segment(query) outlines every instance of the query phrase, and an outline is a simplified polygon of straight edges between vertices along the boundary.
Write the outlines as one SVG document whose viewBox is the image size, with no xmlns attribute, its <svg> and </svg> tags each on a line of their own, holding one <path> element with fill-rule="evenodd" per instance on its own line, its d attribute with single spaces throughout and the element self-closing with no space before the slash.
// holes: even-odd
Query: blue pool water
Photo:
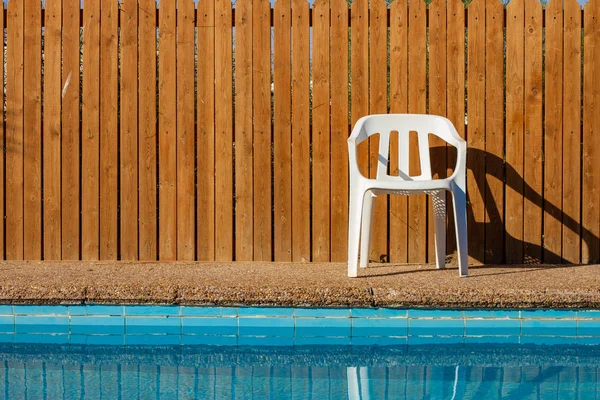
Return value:
<svg viewBox="0 0 600 400">
<path fill-rule="evenodd" d="M 600 346 L 582 346 L 421 346 L 393 348 L 367 347 L 240 348 L 232 347 L 100 347 L 45 345 L 0 345 L 0 398 L 13 399 L 295 399 L 347 399 L 352 400 L 399 399 L 600 399 Z"/>
</svg>

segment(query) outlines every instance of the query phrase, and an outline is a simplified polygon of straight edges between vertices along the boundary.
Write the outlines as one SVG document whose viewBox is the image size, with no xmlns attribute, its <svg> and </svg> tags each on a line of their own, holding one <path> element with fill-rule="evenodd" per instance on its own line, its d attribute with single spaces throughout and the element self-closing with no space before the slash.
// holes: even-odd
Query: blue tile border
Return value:
<svg viewBox="0 0 600 400">
<path fill-rule="evenodd" d="M 389 346 L 444 344 L 523 344 L 546 345 L 580 344 L 600 346 L 600 310 L 548 310 L 456 309 L 331 308 L 251 307 L 231 307 L 79 304 L 75 305 L 0 305 L 0 343 L 44 343 L 100 345 L 212 345 L 235 346 L 292 346 L 321 345 Z"/>
</svg>

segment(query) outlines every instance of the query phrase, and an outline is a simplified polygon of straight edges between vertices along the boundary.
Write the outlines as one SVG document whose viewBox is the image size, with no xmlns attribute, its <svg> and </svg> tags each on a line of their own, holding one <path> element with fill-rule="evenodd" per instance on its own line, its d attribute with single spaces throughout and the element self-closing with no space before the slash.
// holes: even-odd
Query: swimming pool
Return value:
<svg viewBox="0 0 600 400">
<path fill-rule="evenodd" d="M 18 345 L 0 345 L 0 397 L 10 399 L 132 399 L 336 399 L 362 400 L 385 399 L 497 399 L 502 398 L 525 399 L 596 399 L 600 394 L 600 349 L 596 346 L 523 346 L 453 345 L 394 347 L 371 347 L 331 346 L 264 348 L 200 346 L 140 347 L 106 346 Z"/>
</svg>

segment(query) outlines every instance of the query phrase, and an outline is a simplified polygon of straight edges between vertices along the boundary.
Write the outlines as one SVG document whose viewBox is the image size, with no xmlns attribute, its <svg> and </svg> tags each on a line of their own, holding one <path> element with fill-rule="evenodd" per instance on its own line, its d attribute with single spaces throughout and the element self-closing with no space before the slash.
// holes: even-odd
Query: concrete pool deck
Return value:
<svg viewBox="0 0 600 400">
<path fill-rule="evenodd" d="M 444 270 L 437 270 L 431 265 L 372 264 L 368 269 L 360 269 L 358 278 L 351 279 L 346 277 L 346 263 L 178 262 L 99 262 L 1 261 L 0 266 L 0 304 L 71 304 L 94 303 L 145 304 L 177 304 L 235 306 L 245 305 L 309 307 L 424 307 L 447 308 L 600 308 L 600 265 L 573 266 L 569 265 L 491 265 L 471 267 L 467 278 L 459 278 L 457 268 L 451 266 Z"/>
</svg>

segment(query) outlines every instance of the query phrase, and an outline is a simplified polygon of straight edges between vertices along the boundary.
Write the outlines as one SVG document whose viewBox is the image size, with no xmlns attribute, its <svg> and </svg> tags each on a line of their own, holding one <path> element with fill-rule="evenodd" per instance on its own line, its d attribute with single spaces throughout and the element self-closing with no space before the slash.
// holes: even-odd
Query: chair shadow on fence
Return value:
<svg viewBox="0 0 600 400">
<path fill-rule="evenodd" d="M 503 264 L 532 264 L 549 263 L 549 260 L 558 260 L 565 264 L 577 265 L 581 263 L 582 251 L 586 246 L 594 254 L 600 239 L 582 225 L 579 214 L 575 216 L 566 214 L 560 205 L 554 204 L 546 199 L 527 182 L 517 170 L 498 156 L 479 149 L 469 148 L 467 158 L 467 174 L 473 174 L 475 179 L 470 180 L 478 183 L 483 182 L 483 187 L 477 187 L 475 192 L 468 187 L 467 219 L 469 231 L 480 232 L 496 231 L 493 236 L 502 237 L 502 244 L 495 246 L 502 252 L 494 256 L 494 261 L 490 262 L 489 257 L 491 250 L 485 247 L 483 252 L 475 256 L 474 246 L 485 245 L 487 241 L 482 237 L 478 243 L 469 243 L 470 254 L 471 260 L 484 264 L 494 265 Z M 506 207 L 506 194 L 508 190 L 514 191 L 517 196 L 521 196 L 523 205 L 527 201 L 539 208 L 539 218 L 547 221 L 550 217 L 556 220 L 563 228 L 574 232 L 579 242 L 579 256 L 576 262 L 572 260 L 565 260 L 562 254 L 556 254 L 543 245 L 544 236 L 542 231 L 538 243 L 532 243 L 512 235 L 506 230 L 506 217 L 510 211 Z M 451 202 L 448 202 L 448 245 L 446 254 L 453 254 L 456 250 L 453 233 L 454 229 Z M 476 219 L 471 204 L 473 194 L 481 196 L 485 205 L 483 222 L 480 217 Z M 497 180 L 503 185 L 501 202 L 493 201 L 493 195 L 490 185 L 491 180 Z M 430 151 L 431 159 L 451 157 L 446 147 L 431 147 Z M 523 255 L 522 261 L 507 261 L 507 250 L 514 251 Z M 485 165 L 475 171 L 469 163 L 469 157 L 479 160 L 484 160 Z M 438 166 L 437 172 L 434 165 L 433 173 L 443 177 L 447 173 Z M 599 261 L 591 259 L 590 263 Z M 499 226 L 488 226 L 495 223 Z M 562 240 L 562 232 L 559 239 Z M 473 236 L 469 235 L 470 241 Z"/>
</svg>

